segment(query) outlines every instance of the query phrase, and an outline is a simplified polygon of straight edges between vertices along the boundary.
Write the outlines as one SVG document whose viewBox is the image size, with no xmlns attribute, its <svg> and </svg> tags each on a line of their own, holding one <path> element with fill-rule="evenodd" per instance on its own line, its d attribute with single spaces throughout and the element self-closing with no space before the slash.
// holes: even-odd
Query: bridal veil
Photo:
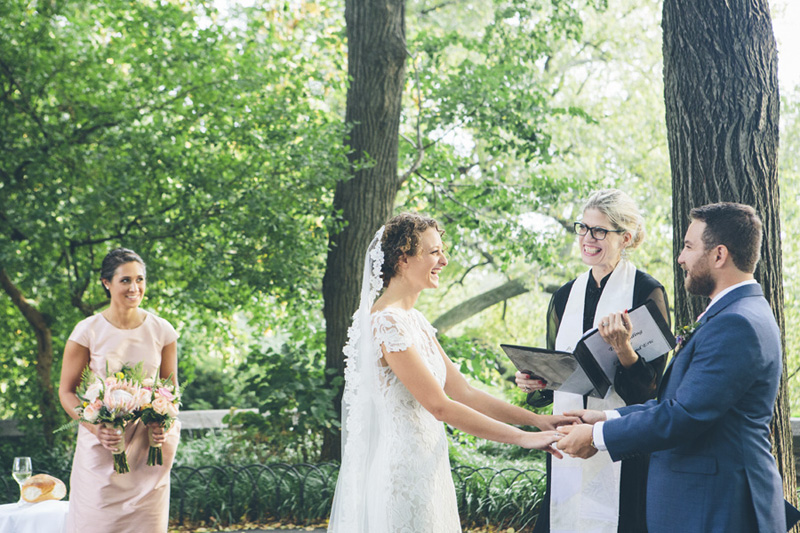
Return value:
<svg viewBox="0 0 800 533">
<path fill-rule="evenodd" d="M 384 257 L 380 243 L 385 229 L 381 226 L 371 241 L 366 252 L 359 307 L 353 318 L 353 322 L 348 332 L 348 341 L 343 351 L 345 358 L 345 385 L 342 402 L 342 460 L 334 498 L 328 531 L 338 533 L 380 533 L 386 526 L 386 518 L 380 515 L 386 507 L 388 487 L 371 476 L 371 472 L 386 471 L 377 461 L 386 460 L 386 454 L 379 454 L 379 427 L 385 420 L 385 406 L 380 390 L 379 350 L 373 338 L 370 310 L 383 286 L 381 272 Z"/>
</svg>

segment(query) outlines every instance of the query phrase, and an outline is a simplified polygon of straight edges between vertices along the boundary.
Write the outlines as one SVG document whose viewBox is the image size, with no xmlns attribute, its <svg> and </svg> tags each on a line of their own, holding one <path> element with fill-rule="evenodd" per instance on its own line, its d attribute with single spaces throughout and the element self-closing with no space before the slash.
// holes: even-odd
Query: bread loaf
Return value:
<svg viewBox="0 0 800 533">
<path fill-rule="evenodd" d="M 52 476 L 45 474 L 37 474 L 27 479 L 22 486 L 22 498 L 27 502 L 34 503 L 49 500 L 60 500 L 66 496 L 66 488 L 64 483 L 60 480 Z"/>
</svg>

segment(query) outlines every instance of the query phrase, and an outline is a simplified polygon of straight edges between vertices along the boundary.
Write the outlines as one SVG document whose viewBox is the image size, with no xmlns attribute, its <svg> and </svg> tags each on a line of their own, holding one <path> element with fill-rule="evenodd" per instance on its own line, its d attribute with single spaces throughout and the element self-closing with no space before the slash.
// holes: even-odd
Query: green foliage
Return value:
<svg viewBox="0 0 800 533">
<path fill-rule="evenodd" d="M 268 297 L 317 300 L 315 287 L 323 269 L 329 223 L 328 214 L 333 185 L 344 173 L 343 124 L 327 103 L 327 90 L 344 88 L 331 66 L 341 59 L 340 25 L 330 25 L 332 12 L 323 4 L 284 11 L 282 2 L 264 3 L 247 18 L 225 19 L 209 5 L 192 2 L 106 2 L 6 3 L 0 27 L 0 123 L 0 147 L 5 155 L 0 166 L 0 265 L 23 295 L 48 317 L 56 354 L 76 321 L 104 305 L 106 298 L 96 281 L 101 259 L 109 249 L 120 244 L 136 249 L 149 264 L 149 305 L 183 331 L 184 324 L 212 331 L 227 328 L 234 310 L 260 308 Z M 1 408 L 0 416 L 37 416 L 35 405 L 40 392 L 31 383 L 37 355 L 29 326 L 7 298 L 0 299 L 3 344 L 13 355 L 0 376 L 1 388 L 15 399 Z M 327 55 L 313 50 L 307 37 L 318 32 L 329 46 Z M 220 348 L 207 342 L 190 341 L 204 354 Z M 199 354 L 181 349 L 181 358 L 194 359 Z M 193 364 L 180 364 L 191 375 Z"/>
<path fill-rule="evenodd" d="M 552 143 L 551 123 L 555 116 L 568 116 L 593 123 L 593 119 L 575 105 L 555 105 L 552 93 L 556 88 L 547 68 L 555 50 L 580 37 L 582 24 L 578 9 L 587 5 L 554 1 L 529 2 L 500 0 L 462 10 L 460 6 L 445 4 L 434 9 L 426 9 L 411 17 L 409 47 L 412 51 L 405 118 L 402 128 L 406 141 L 401 143 L 404 164 L 414 170 L 400 196 L 401 208 L 424 211 L 441 219 L 448 229 L 454 255 L 469 263 L 487 262 L 499 270 L 518 256 L 548 265 L 553 259 L 554 238 L 535 233 L 522 215 L 543 210 L 572 189 L 581 190 L 584 185 L 569 178 L 554 179 L 545 166 L 559 156 L 561 148 Z"/>
<path fill-rule="evenodd" d="M 341 383 L 341 378 L 334 378 L 334 388 L 325 388 L 324 350 L 319 342 L 315 344 L 301 341 L 284 344 L 278 351 L 269 347 L 252 351 L 239 371 L 248 375 L 245 391 L 253 394 L 257 400 L 260 413 L 239 412 L 230 417 L 228 423 L 241 427 L 241 438 L 255 445 L 261 452 L 260 458 L 263 462 L 267 457 L 285 460 L 291 455 L 292 460 L 314 461 L 319 457 L 321 442 L 320 436 L 323 430 L 338 426 L 338 418 L 333 407 L 333 400 Z"/>
<path fill-rule="evenodd" d="M 450 337 L 441 334 L 438 339 L 448 357 L 458 366 L 461 373 L 466 375 L 487 385 L 497 384 L 498 378 L 507 377 L 509 370 L 507 364 L 507 358 L 501 356 L 494 350 L 479 340 L 469 337 Z"/>
<path fill-rule="evenodd" d="M 480 132 L 452 133 L 425 156 L 438 156 L 453 175 L 460 171 L 462 181 L 450 191 L 437 186 L 445 180 L 419 171 L 425 179 L 411 180 L 405 206 L 417 206 L 434 211 L 445 223 L 445 239 L 453 256 L 442 276 L 443 288 L 419 299 L 430 319 L 458 303 L 513 279 L 521 280 L 530 292 L 489 308 L 448 331 L 448 335 L 475 338 L 492 347 L 504 342 L 544 345 L 544 318 L 551 291 L 586 268 L 573 250 L 575 239 L 570 223 L 580 217 L 580 206 L 592 188 L 618 187 L 633 196 L 645 216 L 647 238 L 631 255 L 633 262 L 665 284 L 668 295 L 672 294 L 673 266 L 669 163 L 663 114 L 663 88 L 661 84 L 660 32 L 656 31 L 660 6 L 659 2 L 632 0 L 615 4 L 603 12 L 582 11 L 581 35 L 552 43 L 544 53 L 546 66 L 539 69 L 538 82 L 547 88 L 550 109 L 579 108 L 582 112 L 549 115 L 544 124 L 550 137 L 551 159 L 524 165 L 519 159 L 494 157 L 487 165 L 482 157 Z M 457 192 L 484 188 L 480 202 Z M 462 201 L 462 209 L 447 203 L 452 196 Z M 503 207 L 495 212 L 491 206 L 495 200 Z"/>
<path fill-rule="evenodd" d="M 30 413 L 32 418 L 39 400 L 38 387 L 35 383 L 36 339 L 30 330 L 26 321 L 4 298 L 0 298 L 0 337 L 5 355 L 0 359 L 0 394 L 4 400 L 0 404 L 0 417 L 9 418 L 16 413 Z M 17 416 L 25 430 L 31 430 L 36 426 L 27 416 Z M 64 422 L 68 418 L 64 414 Z"/>
<path fill-rule="evenodd" d="M 211 361 L 198 368 L 192 380 L 185 385 L 182 394 L 182 409 L 187 410 L 204 410 L 213 409 L 244 408 L 255 404 L 254 395 L 243 393 L 244 381 L 233 372 L 224 373 L 221 369 L 213 367 Z"/>
</svg>

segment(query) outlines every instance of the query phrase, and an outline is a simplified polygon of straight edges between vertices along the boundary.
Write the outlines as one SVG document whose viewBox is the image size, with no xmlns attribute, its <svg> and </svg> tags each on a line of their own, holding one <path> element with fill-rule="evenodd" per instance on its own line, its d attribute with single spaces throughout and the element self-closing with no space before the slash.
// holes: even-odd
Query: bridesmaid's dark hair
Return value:
<svg viewBox="0 0 800 533">
<path fill-rule="evenodd" d="M 421 234 L 430 228 L 435 228 L 442 236 L 445 230 L 440 229 L 438 223 L 435 219 L 415 213 L 406 212 L 397 215 L 386 223 L 381 244 L 384 255 L 384 260 L 382 268 L 383 287 L 387 287 L 390 280 L 397 274 L 399 260 L 405 255 L 414 256 L 420 253 L 419 247 Z"/>
<path fill-rule="evenodd" d="M 102 284 L 102 280 L 111 281 L 116 270 L 120 265 L 131 262 L 136 262 L 142 265 L 143 269 L 146 275 L 146 264 L 138 254 L 131 250 L 126 248 L 116 248 L 108 253 L 103 260 L 101 267 L 100 277 L 102 286 L 107 296 L 110 297 L 110 291 Z"/>
</svg>

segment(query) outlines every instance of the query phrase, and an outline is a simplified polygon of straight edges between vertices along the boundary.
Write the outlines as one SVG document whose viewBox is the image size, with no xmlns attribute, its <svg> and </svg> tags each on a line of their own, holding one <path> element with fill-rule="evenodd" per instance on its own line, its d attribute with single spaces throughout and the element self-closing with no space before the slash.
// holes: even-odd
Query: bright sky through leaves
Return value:
<svg viewBox="0 0 800 533">
<path fill-rule="evenodd" d="M 800 3 L 796 0 L 782 0 L 771 2 L 773 22 L 773 28 L 778 45 L 778 56 L 779 62 L 778 73 L 781 92 L 793 89 L 800 84 L 800 45 Z"/>
</svg>

